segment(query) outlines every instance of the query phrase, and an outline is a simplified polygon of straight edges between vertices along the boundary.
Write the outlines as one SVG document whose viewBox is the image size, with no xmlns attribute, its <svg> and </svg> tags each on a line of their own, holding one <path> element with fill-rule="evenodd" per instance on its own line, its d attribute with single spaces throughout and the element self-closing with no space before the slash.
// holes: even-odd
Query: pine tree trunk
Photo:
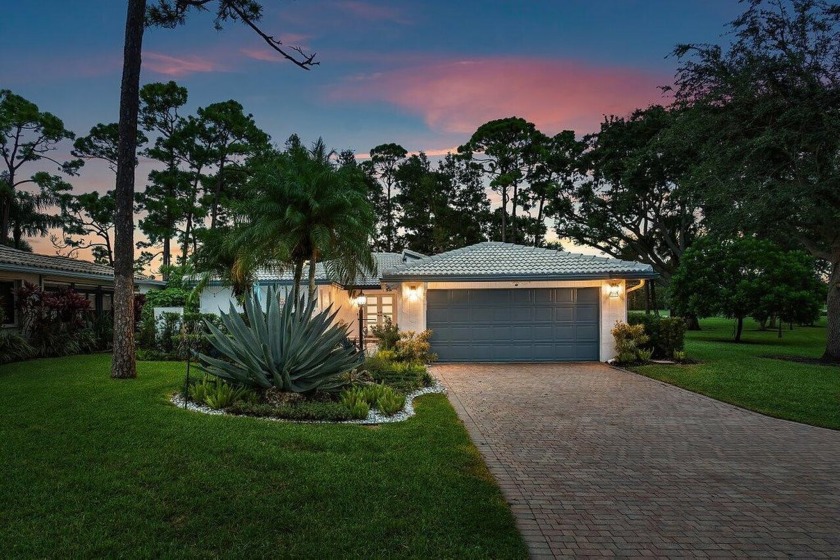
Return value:
<svg viewBox="0 0 840 560">
<path fill-rule="evenodd" d="M 840 254 L 836 254 L 832 263 L 832 273 L 829 280 L 829 286 L 827 298 L 827 334 L 826 349 L 822 357 L 822 361 L 840 363 Z"/>
<path fill-rule="evenodd" d="M 507 222 L 506 218 L 507 208 L 507 186 L 502 187 L 502 202 L 501 229 L 501 241 L 504 242 L 506 241 L 506 234 Z"/>
<path fill-rule="evenodd" d="M 14 192 L 15 176 L 14 169 L 9 169 L 6 179 L 9 188 L 7 195 L 0 203 L 0 244 L 5 244 L 8 240 L 8 236 L 10 224 L 10 216 L 11 208 L 14 198 Z"/>
<path fill-rule="evenodd" d="M 114 263 L 114 333 L 111 377 L 116 378 L 136 378 L 134 338 L 135 323 L 134 318 L 134 208 L 134 182 L 138 112 L 139 106 L 139 81 L 141 66 L 142 46 L 146 0 L 129 0 L 126 21 L 120 103 L 118 155 L 117 160 Z"/>
<path fill-rule="evenodd" d="M 518 239 L 517 234 L 516 219 L 516 215 L 518 192 L 518 183 L 514 182 L 513 187 L 512 200 L 511 223 L 511 243 L 517 243 Z"/>
</svg>

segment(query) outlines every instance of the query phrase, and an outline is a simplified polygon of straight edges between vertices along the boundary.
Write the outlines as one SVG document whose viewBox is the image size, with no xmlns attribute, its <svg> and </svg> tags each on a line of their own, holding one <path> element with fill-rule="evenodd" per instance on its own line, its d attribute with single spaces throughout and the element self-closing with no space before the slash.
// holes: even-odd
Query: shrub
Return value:
<svg viewBox="0 0 840 560">
<path fill-rule="evenodd" d="M 258 293 L 254 292 L 244 303 L 249 322 L 248 326 L 231 305 L 229 312 L 221 315 L 220 320 L 229 335 L 223 332 L 208 321 L 204 322 L 210 333 L 207 337 L 209 343 L 225 359 L 218 359 L 202 353 L 198 357 L 207 372 L 220 378 L 250 387 L 266 389 L 274 387 L 283 391 L 301 392 L 332 391 L 341 388 L 345 382 L 342 375 L 358 367 L 364 361 L 364 354 L 343 344 L 347 334 L 347 327 L 334 322 L 336 312 L 331 312 L 331 306 L 320 312 L 315 312 L 316 300 L 303 298 L 297 303 L 291 298 L 280 304 L 274 287 L 268 290 L 266 311 L 262 309 Z"/>
<path fill-rule="evenodd" d="M 251 416 L 276 418 L 299 421 L 315 421 L 336 422 L 354 419 L 363 419 L 367 417 L 367 405 L 362 400 L 361 404 L 365 406 L 364 414 L 360 416 L 353 415 L 352 411 L 341 402 L 333 401 L 318 401 L 305 400 L 297 402 L 292 402 L 274 405 L 263 403 L 254 403 L 246 401 L 239 401 L 230 406 L 227 411 L 236 414 L 241 414 Z"/>
<path fill-rule="evenodd" d="M 35 349 L 20 335 L 12 332 L 0 333 L 0 364 L 8 363 L 28 359 L 34 357 L 36 353 Z"/>
<path fill-rule="evenodd" d="M 353 419 L 364 419 L 368 416 L 370 408 L 365 390 L 361 387 L 345 390 L 341 396 L 341 402 Z"/>
<path fill-rule="evenodd" d="M 237 387 L 218 379 L 212 379 L 205 375 L 202 379 L 192 384 L 189 388 L 189 396 L 194 402 L 205 404 L 213 409 L 225 409 L 239 402 L 255 403 L 257 400 L 256 394 L 252 391 L 240 386 Z"/>
<path fill-rule="evenodd" d="M 653 352 L 652 356 L 656 358 L 673 359 L 675 351 L 684 349 L 684 340 L 687 327 L 685 320 L 679 317 L 662 317 L 646 314 L 642 315 L 634 314 L 627 319 L 631 325 L 643 325 L 645 333 L 649 336 L 649 344 Z"/>
<path fill-rule="evenodd" d="M 383 325 L 374 325 L 370 327 L 372 334 L 377 338 L 378 344 L 378 348 L 381 350 L 391 350 L 395 348 L 397 343 L 400 339 L 400 333 L 397 325 L 392 322 L 391 318 L 386 316 Z"/>
<path fill-rule="evenodd" d="M 71 289 L 64 289 L 56 291 L 44 291 L 41 287 L 27 283 L 17 290 L 17 305 L 21 313 L 21 331 L 38 356 L 61 356 L 80 353 L 83 347 L 89 347 L 86 334 L 80 338 L 80 333 L 85 326 L 85 317 L 89 313 L 90 303 L 87 298 Z"/>
<path fill-rule="evenodd" d="M 649 338 L 645 333 L 644 326 L 640 324 L 632 325 L 617 321 L 611 332 L 614 338 L 616 347 L 617 359 L 618 363 L 628 363 L 641 360 L 639 353 L 648 342 Z"/>
<path fill-rule="evenodd" d="M 673 357 L 674 361 L 679 362 L 677 363 L 682 363 L 687 361 L 687 355 L 685 351 L 675 351 Z"/>
<path fill-rule="evenodd" d="M 405 331 L 400 333 L 400 339 L 395 343 L 396 359 L 400 361 L 409 362 L 431 363 L 437 359 L 437 355 L 430 352 L 430 340 L 432 333 L 429 329 L 418 334 L 412 331 Z"/>
<path fill-rule="evenodd" d="M 379 351 L 374 356 L 368 357 L 362 367 L 370 376 L 373 381 L 379 383 L 385 383 L 405 392 L 409 392 L 418 388 L 431 385 L 433 381 L 427 369 L 421 362 L 400 362 L 394 361 L 394 353 L 389 351 Z"/>
<path fill-rule="evenodd" d="M 386 386 L 384 391 L 378 396 L 375 406 L 379 411 L 380 413 L 390 417 L 403 409 L 405 404 L 405 396 Z"/>
</svg>

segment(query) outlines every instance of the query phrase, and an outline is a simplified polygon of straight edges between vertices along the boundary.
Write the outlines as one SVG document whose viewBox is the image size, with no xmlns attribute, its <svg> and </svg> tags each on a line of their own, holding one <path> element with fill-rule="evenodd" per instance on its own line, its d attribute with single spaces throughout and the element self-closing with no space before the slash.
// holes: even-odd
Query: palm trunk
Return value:
<svg viewBox="0 0 840 560">
<path fill-rule="evenodd" d="M 822 361 L 840 363 L 840 254 L 836 254 L 832 260 L 832 273 L 829 280 L 829 287 L 827 297 L 827 333 L 826 348 L 822 357 Z"/>
<path fill-rule="evenodd" d="M 113 303 L 114 325 L 113 354 L 111 374 L 112 378 L 136 378 L 134 338 L 135 323 L 134 318 L 134 217 L 133 212 L 137 125 L 139 105 L 139 86 L 146 0 L 129 0 L 126 20 L 120 102 L 119 137 L 116 182 L 114 289 Z"/>
<path fill-rule="evenodd" d="M 315 276 L 316 266 L 317 252 L 313 251 L 309 261 L 308 291 L 310 300 L 315 298 L 316 291 Z"/>
<path fill-rule="evenodd" d="M 294 281 L 293 289 L 293 293 L 295 304 L 299 304 L 300 300 L 300 285 L 302 277 L 303 265 L 303 260 L 299 260 L 295 262 L 294 274 L 293 283 Z"/>
</svg>

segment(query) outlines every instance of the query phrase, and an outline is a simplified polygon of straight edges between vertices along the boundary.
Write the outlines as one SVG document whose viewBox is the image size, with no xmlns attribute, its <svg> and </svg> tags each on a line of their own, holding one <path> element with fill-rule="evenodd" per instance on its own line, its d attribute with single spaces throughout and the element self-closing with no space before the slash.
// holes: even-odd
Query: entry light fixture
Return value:
<svg viewBox="0 0 840 560">
<path fill-rule="evenodd" d="M 616 298 L 620 297 L 621 287 L 620 283 L 615 282 L 609 284 L 608 290 L 608 294 L 610 298 Z"/>
<path fill-rule="evenodd" d="M 407 299 L 412 302 L 417 302 L 420 298 L 420 292 L 418 286 L 408 286 Z"/>
<path fill-rule="evenodd" d="M 367 297 L 362 293 L 360 295 L 356 297 L 355 301 L 358 306 L 360 307 L 365 305 L 367 301 Z"/>
</svg>

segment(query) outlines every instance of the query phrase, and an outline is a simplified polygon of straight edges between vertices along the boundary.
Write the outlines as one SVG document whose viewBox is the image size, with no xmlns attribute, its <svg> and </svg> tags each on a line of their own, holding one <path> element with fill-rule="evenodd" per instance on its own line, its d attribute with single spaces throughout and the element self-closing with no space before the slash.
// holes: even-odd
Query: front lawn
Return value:
<svg viewBox="0 0 840 560">
<path fill-rule="evenodd" d="M 701 321 L 702 332 L 687 332 L 686 345 L 687 357 L 702 361 L 700 364 L 684 366 L 654 365 L 631 368 L 640 373 L 730 403 L 773 416 L 840 430 L 840 367 L 800 363 L 771 358 L 779 355 L 819 358 L 824 350 L 826 332 L 823 322 L 817 327 L 795 327 L 793 332 L 784 327 L 782 339 L 778 339 L 776 331 L 761 331 L 755 322 L 746 320 L 742 344 L 732 342 L 734 321 L 714 318 Z"/>
<path fill-rule="evenodd" d="M 526 558 L 526 549 L 503 497 L 444 395 L 429 395 L 416 400 L 417 416 L 407 422 L 379 427 L 289 424 L 257 419 L 212 416 L 175 409 L 167 399 L 183 380 L 183 363 L 139 362 L 137 380 L 115 381 L 108 378 L 110 356 L 98 355 L 32 361 L 0 366 L 0 548 L 5 558 L 50 557 L 409 558 Z"/>
</svg>

